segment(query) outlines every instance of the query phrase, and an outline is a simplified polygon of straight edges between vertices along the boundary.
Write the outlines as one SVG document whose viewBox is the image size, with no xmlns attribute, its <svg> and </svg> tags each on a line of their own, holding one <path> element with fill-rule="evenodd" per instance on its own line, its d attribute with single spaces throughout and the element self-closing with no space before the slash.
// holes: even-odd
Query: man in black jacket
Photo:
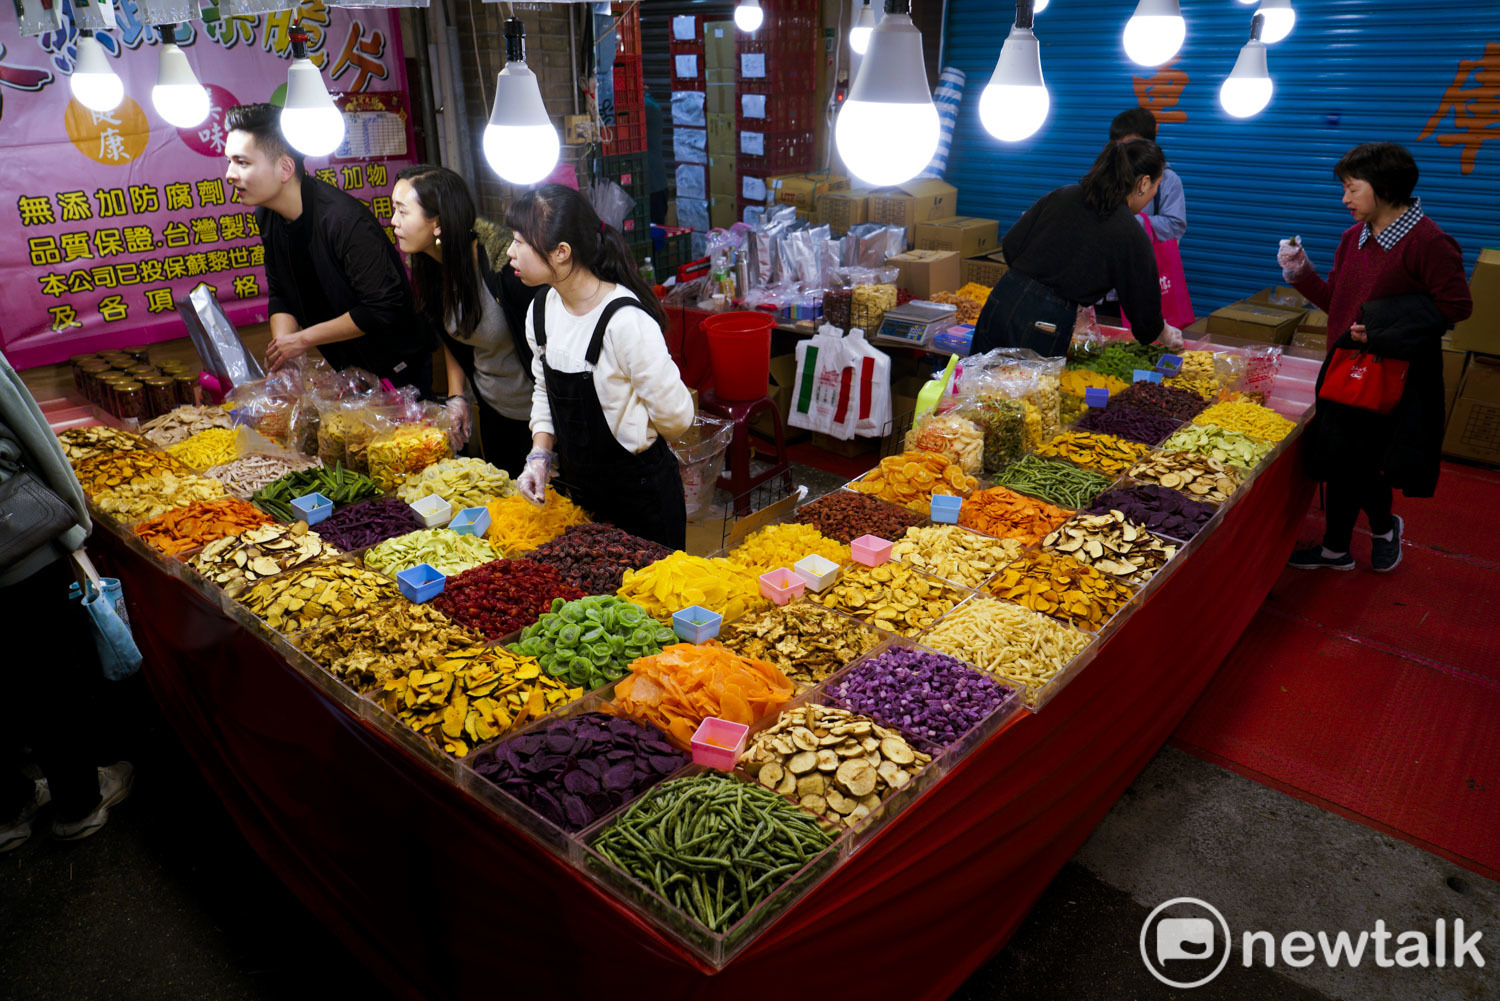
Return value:
<svg viewBox="0 0 1500 1001">
<path fill-rule="evenodd" d="M 232 107 L 226 115 L 226 180 L 238 191 L 241 203 L 253 206 L 264 247 L 272 335 L 266 358 L 269 368 L 278 368 L 315 346 L 335 370 L 357 365 L 399 385 L 415 385 L 426 395 L 431 389 L 433 340 L 429 327 L 417 318 L 400 256 L 373 215 L 359 200 L 305 173 L 302 156 L 290 147 L 279 129 L 279 109 L 267 103 Z"/>
</svg>

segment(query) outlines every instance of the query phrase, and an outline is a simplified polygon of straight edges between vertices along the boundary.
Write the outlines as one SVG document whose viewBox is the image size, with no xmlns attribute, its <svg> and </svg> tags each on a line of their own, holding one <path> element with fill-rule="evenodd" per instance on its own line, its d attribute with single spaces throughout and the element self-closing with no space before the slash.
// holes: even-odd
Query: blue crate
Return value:
<svg viewBox="0 0 1500 1001">
<path fill-rule="evenodd" d="M 455 514 L 447 527 L 458 534 L 466 534 L 483 537 L 491 525 L 491 517 L 486 507 L 478 506 L 464 509 Z"/>
<path fill-rule="evenodd" d="M 397 582 L 401 593 L 410 600 L 417 603 L 424 603 L 442 593 L 445 588 L 446 576 L 427 563 L 422 563 L 397 573 Z"/>
<path fill-rule="evenodd" d="M 723 619 L 723 615 L 694 604 L 673 614 L 673 629 L 677 636 L 685 642 L 697 644 L 714 638 L 718 635 Z"/>
<path fill-rule="evenodd" d="M 319 492 L 315 492 L 292 499 L 291 505 L 301 518 L 310 526 L 317 524 L 328 517 L 333 511 L 334 506 L 332 500 Z"/>
</svg>

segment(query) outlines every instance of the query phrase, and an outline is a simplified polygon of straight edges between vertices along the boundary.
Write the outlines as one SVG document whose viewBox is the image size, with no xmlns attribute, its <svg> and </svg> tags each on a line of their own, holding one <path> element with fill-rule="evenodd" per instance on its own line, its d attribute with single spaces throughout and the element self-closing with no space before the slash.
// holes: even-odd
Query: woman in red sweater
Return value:
<svg viewBox="0 0 1500 1001">
<path fill-rule="evenodd" d="M 1408 497 L 1432 497 L 1438 477 L 1444 418 L 1440 339 L 1447 329 L 1470 314 L 1472 305 L 1459 245 L 1421 212 L 1420 200 L 1412 197 L 1419 168 L 1407 150 L 1395 143 L 1370 143 L 1353 148 L 1333 169 L 1343 186 L 1343 202 L 1356 222 L 1343 235 L 1327 280 L 1319 277 L 1300 246 L 1283 241 L 1277 256 L 1285 278 L 1329 315 L 1329 359 L 1336 347 L 1350 347 L 1409 362 L 1403 394 L 1393 411 L 1383 414 L 1320 399 L 1304 444 L 1308 475 L 1327 482 L 1324 544 L 1294 551 L 1289 564 L 1295 568 L 1351 570 L 1356 566 L 1349 549 L 1358 511 L 1365 511 L 1372 536 L 1371 568 L 1387 573 L 1401 562 L 1402 519 L 1391 511 L 1394 488 Z M 1317 380 L 1320 390 L 1330 362 L 1326 358 Z"/>
</svg>

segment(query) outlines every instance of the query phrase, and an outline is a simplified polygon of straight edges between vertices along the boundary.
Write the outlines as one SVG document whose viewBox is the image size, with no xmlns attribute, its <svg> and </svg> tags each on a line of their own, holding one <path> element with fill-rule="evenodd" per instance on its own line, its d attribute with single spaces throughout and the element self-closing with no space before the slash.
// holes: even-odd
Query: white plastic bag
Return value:
<svg viewBox="0 0 1500 1001">
<path fill-rule="evenodd" d="M 876 437 L 885 435 L 891 430 L 892 408 L 890 385 L 890 356 L 866 341 L 864 331 L 857 327 L 850 330 L 845 340 L 854 368 L 853 380 L 857 406 L 855 434 Z"/>
<path fill-rule="evenodd" d="M 858 411 L 854 373 L 855 359 L 839 328 L 824 324 L 814 337 L 796 345 L 797 373 L 793 387 L 788 422 L 791 426 L 824 433 L 845 440 L 855 437 Z"/>
</svg>

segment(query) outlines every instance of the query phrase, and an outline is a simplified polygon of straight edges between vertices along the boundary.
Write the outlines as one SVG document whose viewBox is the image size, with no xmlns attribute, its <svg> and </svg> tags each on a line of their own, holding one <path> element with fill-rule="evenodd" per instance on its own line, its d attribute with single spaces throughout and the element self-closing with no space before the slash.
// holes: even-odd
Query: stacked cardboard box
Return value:
<svg viewBox="0 0 1500 1001">
<path fill-rule="evenodd" d="M 900 185 L 871 191 L 868 222 L 905 227 L 908 246 L 915 239 L 915 227 L 921 223 L 953 216 L 957 201 L 957 188 L 941 180 L 929 179 L 915 179 Z"/>
<path fill-rule="evenodd" d="M 1443 443 L 1443 454 L 1476 460 L 1489 464 L 1500 464 L 1500 359 L 1471 353 L 1450 415 Z"/>
</svg>

